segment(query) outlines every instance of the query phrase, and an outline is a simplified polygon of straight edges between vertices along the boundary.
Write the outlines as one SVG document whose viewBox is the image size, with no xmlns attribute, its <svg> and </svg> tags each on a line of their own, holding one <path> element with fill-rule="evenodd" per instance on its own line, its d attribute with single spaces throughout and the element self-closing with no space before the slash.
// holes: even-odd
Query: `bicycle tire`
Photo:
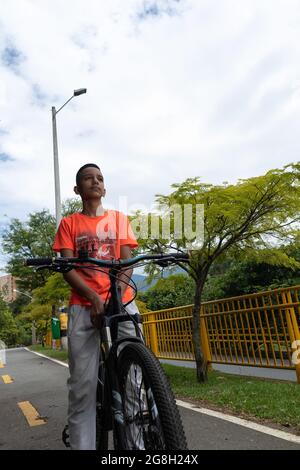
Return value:
<svg viewBox="0 0 300 470">
<path fill-rule="evenodd" d="M 176 405 L 175 399 L 167 378 L 159 362 L 150 349 L 143 344 L 137 343 L 126 343 L 118 358 L 118 376 L 124 416 L 123 434 L 116 433 L 115 442 L 116 450 L 187 450 L 187 443 L 180 415 Z M 128 383 L 132 380 L 129 375 L 134 372 L 136 381 L 134 393 L 138 392 L 134 398 L 135 410 L 130 403 L 132 399 L 129 392 L 133 392 L 133 387 Z M 117 442 L 117 435 L 122 435 L 122 442 Z M 137 373 L 140 374 L 137 380 Z"/>
<path fill-rule="evenodd" d="M 104 450 L 108 450 L 108 431 L 104 429 L 103 424 L 103 415 L 101 411 L 97 407 L 96 412 L 96 449 L 97 451 Z"/>
<path fill-rule="evenodd" d="M 101 355 L 100 358 L 98 373 L 98 381 L 96 399 L 96 451 L 104 450 L 108 450 L 108 432 L 105 428 L 104 424 L 106 420 L 105 414 L 107 410 L 105 410 L 104 403 L 104 385 L 101 385 L 101 383 L 104 384 L 104 369 L 101 360 Z M 100 351 L 100 355 L 103 353 Z"/>
</svg>

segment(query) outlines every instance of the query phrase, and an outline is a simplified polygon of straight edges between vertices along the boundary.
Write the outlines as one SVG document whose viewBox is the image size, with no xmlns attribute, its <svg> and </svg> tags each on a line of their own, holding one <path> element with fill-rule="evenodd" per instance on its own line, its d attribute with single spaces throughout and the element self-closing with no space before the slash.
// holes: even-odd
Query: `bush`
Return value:
<svg viewBox="0 0 300 470">
<path fill-rule="evenodd" d="M 195 287 L 194 281 L 189 276 L 182 274 L 176 274 L 168 277 L 160 279 L 157 283 L 146 292 L 139 294 L 139 299 L 146 303 L 147 308 L 151 310 L 157 310 L 164 309 L 186 305 L 194 303 L 193 302 Z"/>
</svg>

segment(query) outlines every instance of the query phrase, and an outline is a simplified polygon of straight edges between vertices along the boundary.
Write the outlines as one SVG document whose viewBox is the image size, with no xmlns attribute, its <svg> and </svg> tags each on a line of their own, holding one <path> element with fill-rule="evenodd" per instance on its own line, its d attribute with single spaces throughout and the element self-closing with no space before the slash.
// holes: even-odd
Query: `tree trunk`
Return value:
<svg viewBox="0 0 300 470">
<path fill-rule="evenodd" d="M 195 355 L 197 377 L 197 381 L 202 383 L 208 381 L 208 364 L 206 359 L 203 353 L 203 349 L 201 343 L 201 333 L 200 316 L 201 300 L 203 288 L 206 277 L 205 275 L 205 279 L 201 278 L 197 280 L 196 284 L 196 288 L 194 300 L 194 305 L 192 315 L 192 329 L 193 333 L 192 336 Z"/>
</svg>

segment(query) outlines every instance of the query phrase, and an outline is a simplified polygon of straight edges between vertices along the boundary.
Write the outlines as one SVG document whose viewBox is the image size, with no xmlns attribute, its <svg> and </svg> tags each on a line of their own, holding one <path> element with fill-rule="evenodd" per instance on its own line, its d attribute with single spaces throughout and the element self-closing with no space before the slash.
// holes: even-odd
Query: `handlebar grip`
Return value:
<svg viewBox="0 0 300 470">
<path fill-rule="evenodd" d="M 52 265 L 53 261 L 53 258 L 29 258 L 25 260 L 25 266 L 37 266 Z"/>
</svg>

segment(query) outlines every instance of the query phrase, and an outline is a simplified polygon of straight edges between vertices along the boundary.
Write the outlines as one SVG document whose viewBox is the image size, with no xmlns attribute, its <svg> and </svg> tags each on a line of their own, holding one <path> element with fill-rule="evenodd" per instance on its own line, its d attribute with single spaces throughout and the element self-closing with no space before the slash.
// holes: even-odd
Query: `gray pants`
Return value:
<svg viewBox="0 0 300 470">
<path fill-rule="evenodd" d="M 90 307 L 75 305 L 71 305 L 68 321 L 68 341 L 69 363 L 70 378 L 68 380 L 69 399 L 68 414 L 68 419 L 70 442 L 70 446 L 72 450 L 95 450 L 96 436 L 96 395 L 99 360 L 99 350 L 100 340 L 99 331 L 93 327 L 90 318 Z M 135 335 L 133 323 L 129 321 L 121 323 L 118 333 L 118 337 L 130 335 Z M 130 315 L 139 312 L 134 301 L 125 308 Z"/>
</svg>

